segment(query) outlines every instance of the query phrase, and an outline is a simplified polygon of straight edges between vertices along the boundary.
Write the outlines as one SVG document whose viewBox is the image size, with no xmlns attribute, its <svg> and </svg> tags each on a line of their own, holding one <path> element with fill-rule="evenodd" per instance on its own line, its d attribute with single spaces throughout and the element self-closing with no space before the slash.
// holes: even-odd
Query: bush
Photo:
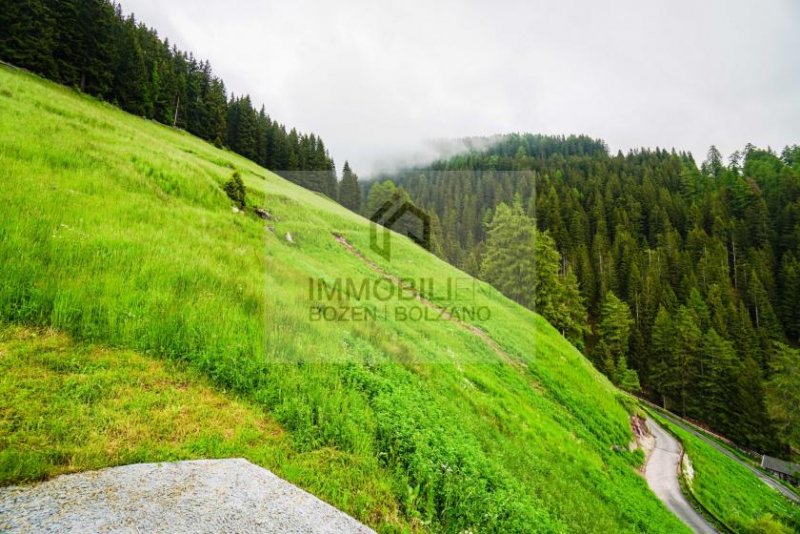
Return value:
<svg viewBox="0 0 800 534">
<path fill-rule="evenodd" d="M 240 174 L 237 170 L 230 180 L 225 184 L 223 188 L 228 197 L 240 207 L 243 209 L 246 203 L 246 193 L 244 184 Z"/>
<path fill-rule="evenodd" d="M 767 513 L 762 516 L 752 524 L 750 531 L 754 534 L 787 534 L 791 531 L 775 518 L 771 514 Z"/>
</svg>

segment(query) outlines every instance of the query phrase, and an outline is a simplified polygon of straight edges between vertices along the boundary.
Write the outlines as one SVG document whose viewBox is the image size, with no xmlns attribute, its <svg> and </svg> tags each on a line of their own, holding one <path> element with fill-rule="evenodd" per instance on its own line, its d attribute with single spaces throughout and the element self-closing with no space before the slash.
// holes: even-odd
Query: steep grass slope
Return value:
<svg viewBox="0 0 800 534">
<path fill-rule="evenodd" d="M 392 262 L 370 251 L 368 222 L 324 198 L 300 188 L 235 155 L 218 150 L 186 134 L 145 121 L 23 73 L 0 69 L 0 318 L 6 322 L 53 327 L 80 339 L 179 361 L 223 389 L 259 406 L 287 432 L 289 453 L 254 459 L 383 532 L 408 530 L 500 532 L 682 532 L 686 529 L 657 501 L 635 469 L 641 458 L 626 449 L 632 438 L 628 414 L 612 386 L 546 322 L 395 234 L 392 240 Z M 393 311 L 374 320 L 314 321 L 311 316 L 325 300 L 309 293 L 309 279 L 373 281 L 390 274 L 386 289 L 396 277 L 433 279 L 436 291 L 427 304 L 413 298 L 348 302 L 378 312 L 386 304 Z M 252 202 L 265 207 L 277 218 L 271 231 L 255 216 L 235 213 L 220 187 L 236 169 L 243 175 Z M 393 312 L 454 306 L 489 309 L 489 320 L 403 320 Z M 317 459 L 317 472 L 293 468 L 288 454 Z M 476 289 L 450 296 L 443 290 L 448 280 Z M 16 417 L 14 406 L 4 408 L 2 417 Z M 136 459 L 150 459 L 145 450 Z"/>
</svg>

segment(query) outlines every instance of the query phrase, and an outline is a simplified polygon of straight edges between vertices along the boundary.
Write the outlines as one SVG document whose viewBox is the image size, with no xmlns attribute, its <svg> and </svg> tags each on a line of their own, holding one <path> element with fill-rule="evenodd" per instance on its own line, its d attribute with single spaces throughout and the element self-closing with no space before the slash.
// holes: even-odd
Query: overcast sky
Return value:
<svg viewBox="0 0 800 534">
<path fill-rule="evenodd" d="M 233 93 L 249 93 L 278 121 L 322 136 L 339 168 L 347 158 L 361 176 L 403 162 L 431 158 L 435 140 L 519 131 L 554 134 L 583 133 L 606 140 L 612 150 L 657 146 L 692 151 L 699 162 L 713 143 L 726 155 L 750 142 L 779 150 L 786 144 L 800 143 L 800 3 L 794 0 L 706 1 L 668 0 L 558 1 L 350 0 L 331 2 L 300 0 L 122 0 L 123 8 L 199 58 L 208 60 Z"/>
</svg>

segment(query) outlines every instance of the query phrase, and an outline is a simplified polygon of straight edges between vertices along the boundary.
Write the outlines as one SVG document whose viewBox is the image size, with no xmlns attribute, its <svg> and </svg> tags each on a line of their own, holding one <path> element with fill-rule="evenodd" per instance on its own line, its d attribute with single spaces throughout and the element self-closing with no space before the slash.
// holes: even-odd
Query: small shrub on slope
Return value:
<svg viewBox="0 0 800 534">
<path fill-rule="evenodd" d="M 224 185 L 223 189 L 230 199 L 243 209 L 245 207 L 246 199 L 246 193 L 244 184 L 240 174 L 237 170 L 228 182 Z"/>
</svg>

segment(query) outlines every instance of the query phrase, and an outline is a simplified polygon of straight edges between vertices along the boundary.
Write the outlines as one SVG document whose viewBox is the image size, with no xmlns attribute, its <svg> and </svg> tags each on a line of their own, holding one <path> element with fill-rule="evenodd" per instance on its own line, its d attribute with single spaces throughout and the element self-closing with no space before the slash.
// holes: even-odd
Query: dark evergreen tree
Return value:
<svg viewBox="0 0 800 534">
<path fill-rule="evenodd" d="M 10 1 L 3 1 L 0 10 L 0 41 L 0 58 L 13 64 L 29 68 L 51 78 L 57 79 L 57 72 L 54 52 L 58 38 L 58 29 L 54 19 L 55 13 L 48 7 L 50 3 L 44 0 Z"/>
<path fill-rule="evenodd" d="M 635 371 L 629 369 L 627 363 L 627 356 L 629 348 L 631 329 L 634 323 L 628 306 L 609 290 L 606 294 L 601 307 L 600 318 L 596 331 L 597 343 L 595 347 L 594 356 L 599 367 L 617 384 L 629 390 L 639 390 L 639 381 Z"/>
<path fill-rule="evenodd" d="M 796 448 L 800 447 L 800 383 L 800 351 L 799 351 L 781 343 L 775 343 L 773 347 L 770 369 L 771 376 L 767 384 L 767 407 L 770 415 L 775 424 L 780 435 L 788 446 Z"/>
<path fill-rule="evenodd" d="M 339 201 L 342 205 L 355 212 L 359 212 L 361 205 L 361 189 L 358 182 L 358 178 L 356 174 L 352 172 L 348 162 L 345 162 L 342 173 L 342 179 L 339 188 Z"/>
</svg>

